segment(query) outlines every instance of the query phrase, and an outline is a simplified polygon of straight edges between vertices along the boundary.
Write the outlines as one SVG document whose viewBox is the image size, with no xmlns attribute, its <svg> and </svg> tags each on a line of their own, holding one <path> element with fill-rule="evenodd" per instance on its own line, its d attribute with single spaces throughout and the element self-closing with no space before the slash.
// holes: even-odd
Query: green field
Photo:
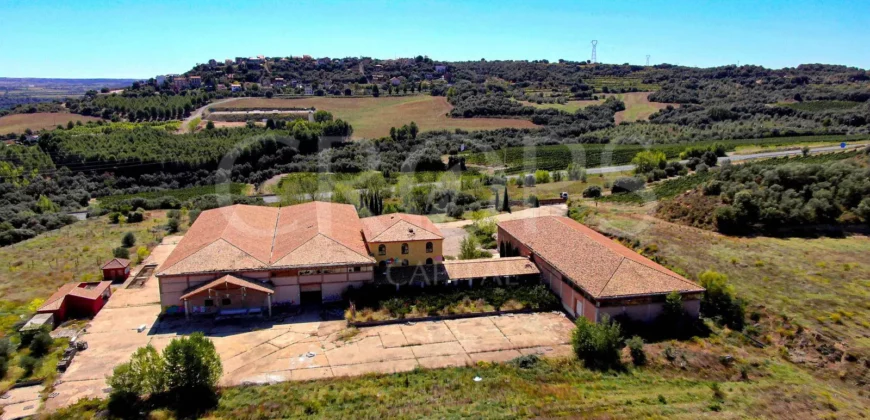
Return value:
<svg viewBox="0 0 870 420">
<path fill-rule="evenodd" d="M 475 165 L 507 167 L 507 172 L 514 173 L 536 169 L 555 170 L 565 169 L 570 163 L 574 162 L 588 168 L 603 166 L 627 165 L 639 151 L 650 149 L 663 151 L 669 159 L 676 159 L 682 151 L 689 147 L 704 147 L 719 143 L 724 144 L 731 150 L 743 145 L 783 146 L 795 143 L 827 143 L 865 139 L 868 135 L 854 135 L 850 136 L 812 136 L 784 137 L 761 139 L 741 139 L 697 142 L 693 143 L 667 144 L 649 146 L 604 144 L 579 144 L 521 147 L 516 147 L 485 153 L 471 153 L 466 156 L 467 162 Z"/>
</svg>

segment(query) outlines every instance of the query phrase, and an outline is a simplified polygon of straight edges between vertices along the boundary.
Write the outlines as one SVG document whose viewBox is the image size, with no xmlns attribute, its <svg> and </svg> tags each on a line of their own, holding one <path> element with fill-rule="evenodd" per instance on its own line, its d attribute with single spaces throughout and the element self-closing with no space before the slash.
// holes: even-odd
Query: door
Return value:
<svg viewBox="0 0 870 420">
<path fill-rule="evenodd" d="M 576 301 L 575 310 L 575 317 L 579 317 L 584 316 L 583 307 L 583 300 L 579 299 Z"/>
</svg>

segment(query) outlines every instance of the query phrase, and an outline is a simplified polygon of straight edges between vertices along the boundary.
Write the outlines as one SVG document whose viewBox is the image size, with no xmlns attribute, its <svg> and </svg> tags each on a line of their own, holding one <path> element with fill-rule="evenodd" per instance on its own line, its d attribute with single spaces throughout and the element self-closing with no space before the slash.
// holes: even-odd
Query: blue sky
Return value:
<svg viewBox="0 0 870 420">
<path fill-rule="evenodd" d="M 738 63 L 780 68 L 805 63 L 828 63 L 870 68 L 870 5 L 867 1 L 741 0 L 705 1 L 694 0 L 598 1 L 400 1 L 200 1 L 0 0 L 0 77 L 151 77 L 157 74 L 184 72 L 199 61 L 257 55 L 367 56 L 385 58 L 427 55 L 437 60 L 518 59 L 589 59 L 591 39 L 597 39 L 599 62 L 643 64 L 648 53 L 652 63 L 670 63 L 703 67 Z"/>
</svg>

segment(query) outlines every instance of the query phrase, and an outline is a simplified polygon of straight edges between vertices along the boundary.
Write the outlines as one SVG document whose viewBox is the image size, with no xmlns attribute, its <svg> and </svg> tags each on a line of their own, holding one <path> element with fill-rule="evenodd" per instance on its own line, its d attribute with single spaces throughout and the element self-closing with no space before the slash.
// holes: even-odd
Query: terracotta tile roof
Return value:
<svg viewBox="0 0 870 420">
<path fill-rule="evenodd" d="M 247 288 L 271 295 L 274 293 L 274 289 L 268 285 L 263 283 L 250 280 L 234 275 L 225 275 L 204 285 L 190 289 L 187 293 L 180 297 L 180 300 L 184 300 L 204 292 L 210 289 L 218 288 L 222 286 L 233 285 L 242 288 Z"/>
<path fill-rule="evenodd" d="M 480 278 L 500 276 L 508 276 L 531 275 L 540 274 L 538 268 L 525 257 L 508 257 L 504 258 L 494 258 L 467 260 L 445 261 L 443 265 L 450 279 L 461 279 Z"/>
<path fill-rule="evenodd" d="M 111 285 L 112 281 L 104 281 L 100 282 L 67 283 L 61 286 L 55 293 L 51 295 L 36 312 L 45 312 L 58 310 L 62 307 L 63 303 L 67 296 L 74 296 L 92 300 L 96 299 L 104 293 Z"/>
<path fill-rule="evenodd" d="M 202 212 L 196 221 L 159 270 L 158 275 L 268 269 L 318 265 L 362 264 L 375 262 L 368 254 L 362 235 L 362 225 L 352 205 L 318 202 L 313 202 L 282 208 L 242 205 L 229 206 Z"/>
<path fill-rule="evenodd" d="M 567 217 L 545 216 L 541 217 L 500 222 L 499 227 L 530 248 L 539 257 L 561 272 L 594 298 L 602 299 L 643 295 L 665 294 L 674 291 L 685 292 L 700 292 L 705 289 L 589 228 Z"/>
<path fill-rule="evenodd" d="M 114 258 L 106 263 L 100 268 L 105 269 L 112 269 L 125 268 L 130 265 L 130 260 L 119 258 Z"/>
<path fill-rule="evenodd" d="M 428 217 L 421 215 L 416 215 L 400 213 L 396 213 L 360 219 L 363 225 L 365 235 L 367 242 L 399 242 L 419 240 L 434 240 L 443 239 L 442 233 Z"/>
</svg>

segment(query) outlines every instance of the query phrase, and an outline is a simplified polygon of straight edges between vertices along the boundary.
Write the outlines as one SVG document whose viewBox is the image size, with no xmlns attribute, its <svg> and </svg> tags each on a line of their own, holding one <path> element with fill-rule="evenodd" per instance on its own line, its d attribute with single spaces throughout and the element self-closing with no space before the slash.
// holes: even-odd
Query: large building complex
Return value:
<svg viewBox="0 0 870 420">
<path fill-rule="evenodd" d="M 577 222 L 565 217 L 544 217 L 501 222 L 497 228 L 502 258 L 465 261 L 442 261 L 442 232 L 425 215 L 391 214 L 360 219 L 353 205 L 312 202 L 283 208 L 236 205 L 203 212 L 158 271 L 161 304 L 167 313 L 204 314 L 270 313 L 273 306 L 338 301 L 348 287 L 370 282 L 393 267 L 400 269 L 391 280 L 401 277 L 403 271 L 414 271 L 407 281 L 419 282 L 414 266 L 430 267 L 428 280 L 466 282 L 471 288 L 482 280 L 491 278 L 541 280 L 559 297 L 568 313 L 598 321 L 603 314 L 628 316 L 640 320 L 652 320 L 660 313 L 665 296 L 674 291 L 681 293 L 687 313 L 697 316 L 702 288 Z"/>
</svg>

